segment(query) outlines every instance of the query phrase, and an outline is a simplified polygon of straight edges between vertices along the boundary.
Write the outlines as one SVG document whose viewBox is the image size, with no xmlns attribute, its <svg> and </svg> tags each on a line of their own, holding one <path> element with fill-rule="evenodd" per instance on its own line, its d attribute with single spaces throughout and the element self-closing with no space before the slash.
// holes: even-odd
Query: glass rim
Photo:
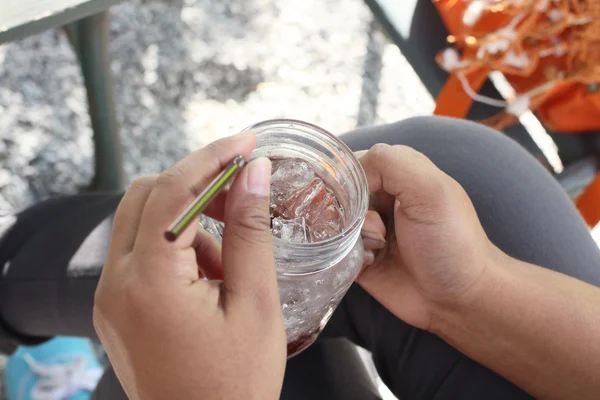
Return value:
<svg viewBox="0 0 600 400">
<path fill-rule="evenodd" d="M 352 233 L 361 228 L 368 210 L 369 196 L 368 185 L 366 175 L 362 166 L 350 148 L 339 138 L 323 128 L 308 122 L 292 119 L 268 119 L 248 126 L 245 130 L 254 131 L 258 129 L 264 129 L 272 126 L 286 124 L 293 129 L 295 124 L 309 129 L 318 134 L 323 135 L 334 142 L 349 156 L 348 158 L 352 166 L 357 172 L 359 183 L 358 181 L 357 189 L 359 193 L 359 212 L 349 225 L 338 234 L 324 241 L 309 243 L 297 243 L 285 241 L 277 237 L 273 237 L 274 243 L 285 243 L 286 246 L 301 250 L 316 249 L 326 251 L 330 248 L 337 248 L 346 238 L 354 236 Z M 255 132 L 256 135 L 262 132 Z M 298 275 L 304 275 L 303 273 L 299 273 Z M 292 273 L 291 275 L 297 275 Z"/>
</svg>

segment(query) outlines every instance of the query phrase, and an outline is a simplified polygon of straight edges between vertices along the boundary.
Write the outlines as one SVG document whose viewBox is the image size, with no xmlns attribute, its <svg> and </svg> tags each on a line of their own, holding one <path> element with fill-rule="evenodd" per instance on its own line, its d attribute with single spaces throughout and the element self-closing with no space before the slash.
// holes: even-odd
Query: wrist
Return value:
<svg viewBox="0 0 600 400">
<path fill-rule="evenodd" d="M 488 307 L 493 306 L 494 298 L 510 280 L 508 265 L 513 259 L 490 243 L 490 250 L 481 262 L 485 265 L 480 275 L 459 295 L 453 296 L 450 300 L 438 303 L 434 306 L 434 310 L 430 328 L 431 332 L 443 338 L 451 337 L 457 329 L 462 331 L 472 317 L 483 311 Z"/>
</svg>

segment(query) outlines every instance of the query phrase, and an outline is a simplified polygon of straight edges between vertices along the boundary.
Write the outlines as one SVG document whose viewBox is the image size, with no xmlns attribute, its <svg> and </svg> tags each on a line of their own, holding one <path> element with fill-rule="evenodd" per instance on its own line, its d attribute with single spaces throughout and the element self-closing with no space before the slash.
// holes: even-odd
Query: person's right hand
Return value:
<svg viewBox="0 0 600 400">
<path fill-rule="evenodd" d="M 163 235 L 170 224 L 236 155 L 249 157 L 257 142 L 253 133 L 246 132 L 219 140 L 193 153 L 157 177 L 147 177 L 136 180 L 126 193 L 116 213 L 109 252 L 96 293 L 94 311 L 94 325 L 120 381 L 131 400 L 243 399 L 279 399 L 286 362 L 286 338 L 278 291 L 270 228 L 269 198 L 271 163 L 263 157 L 251 161 L 242 169 L 228 192 L 215 200 L 205 212 L 225 222 L 222 248 L 206 231 L 199 231 L 197 219 L 172 243 Z M 203 280 L 203 274 L 212 280 Z"/>
<path fill-rule="evenodd" d="M 473 206 L 465 191 L 457 182 L 440 170 L 424 155 L 408 147 L 379 144 L 360 156 L 369 184 L 369 191 L 374 194 L 376 209 L 387 226 L 387 246 L 375 254 L 374 262 L 365 268 L 357 280 L 360 285 L 397 317 L 420 329 L 433 330 L 437 313 L 445 308 L 458 306 L 470 301 L 477 292 L 483 277 L 495 258 L 503 255 L 488 239 L 479 221 Z"/>
</svg>

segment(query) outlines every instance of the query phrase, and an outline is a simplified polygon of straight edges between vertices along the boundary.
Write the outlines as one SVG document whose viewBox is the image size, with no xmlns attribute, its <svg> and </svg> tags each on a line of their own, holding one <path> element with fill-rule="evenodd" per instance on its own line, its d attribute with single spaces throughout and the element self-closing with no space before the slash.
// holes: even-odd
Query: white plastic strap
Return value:
<svg viewBox="0 0 600 400">
<path fill-rule="evenodd" d="M 487 104 L 491 106 L 502 108 L 506 108 L 508 105 L 507 101 L 495 99 L 487 96 L 481 95 L 475 92 L 466 78 L 463 73 L 457 73 L 457 77 L 458 77 L 462 85 L 464 91 L 475 101 L 482 103 Z"/>
</svg>

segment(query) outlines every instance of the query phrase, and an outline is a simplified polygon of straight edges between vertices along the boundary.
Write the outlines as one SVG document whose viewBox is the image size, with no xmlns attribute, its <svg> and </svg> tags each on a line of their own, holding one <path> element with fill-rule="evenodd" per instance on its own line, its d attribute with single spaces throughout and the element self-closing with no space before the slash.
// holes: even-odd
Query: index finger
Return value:
<svg viewBox="0 0 600 400">
<path fill-rule="evenodd" d="M 238 155 L 248 158 L 255 147 L 256 139 L 253 133 L 248 131 L 216 141 L 189 155 L 164 172 L 158 177 L 155 187 L 149 197 L 144 209 L 136 241 L 136 247 L 141 246 L 147 249 L 163 249 L 167 251 L 190 247 L 193 241 L 197 229 L 193 229 L 193 223 L 181 235 L 175 242 L 169 243 L 164 239 L 164 232 L 168 227 L 180 214 L 201 192 L 211 181 L 221 171 Z"/>
</svg>

